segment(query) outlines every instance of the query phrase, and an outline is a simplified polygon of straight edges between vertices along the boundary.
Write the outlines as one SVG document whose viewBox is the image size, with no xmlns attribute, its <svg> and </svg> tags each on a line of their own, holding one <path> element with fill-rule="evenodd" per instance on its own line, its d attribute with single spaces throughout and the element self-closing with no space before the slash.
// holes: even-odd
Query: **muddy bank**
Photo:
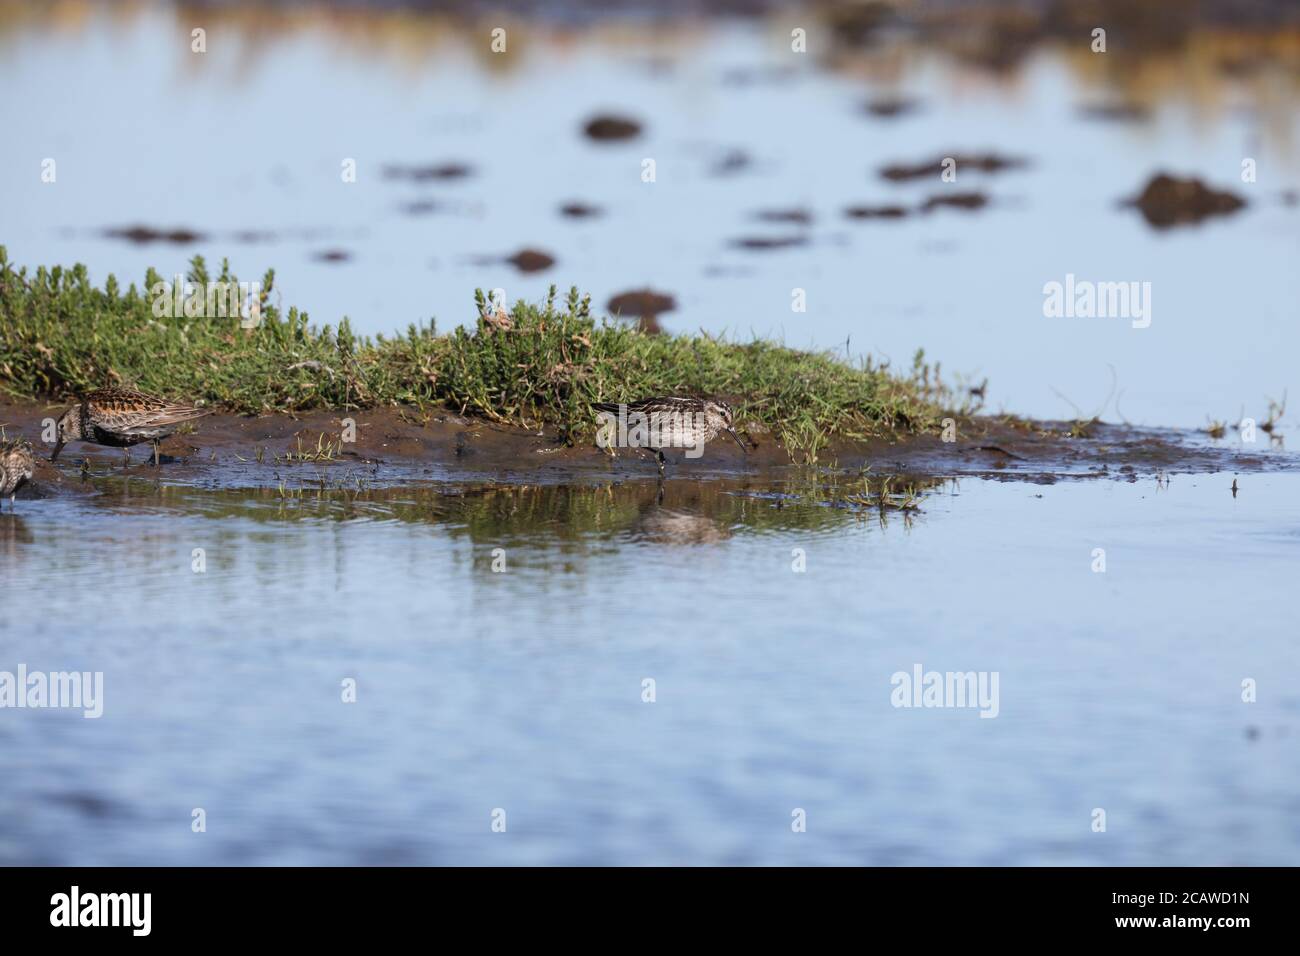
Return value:
<svg viewBox="0 0 1300 956">
<path fill-rule="evenodd" d="M 217 414 L 201 420 L 193 432 L 171 436 L 162 446 L 163 466 L 155 470 L 144 448 L 133 448 L 129 465 L 121 449 L 73 443 L 55 465 L 48 462 L 48 446 L 41 442 L 41 420 L 58 414 L 60 406 L 0 405 L 0 418 L 9 436 L 25 435 L 44 453 L 29 497 L 86 491 L 83 475 L 117 474 L 207 488 L 379 487 L 413 482 L 482 481 L 527 485 L 656 478 L 656 467 L 648 454 L 630 448 L 609 454 L 591 444 L 566 447 L 551 430 L 531 431 L 443 411 L 421 414 L 409 409 L 383 408 L 352 413 L 350 428 L 346 416 L 330 412 L 252 417 Z M 863 443 L 843 442 L 820 450 L 814 464 L 843 473 L 929 477 L 981 477 L 1046 484 L 1068 479 L 1101 478 L 1126 481 L 1218 472 L 1246 473 L 1294 469 L 1300 460 L 1262 435 L 1258 444 L 1243 444 L 1233 435 L 1214 441 L 1202 433 L 1114 425 L 976 418 L 959 424 L 954 442 L 932 434 Z M 750 448 L 746 455 L 731 442 L 711 442 L 700 459 L 685 459 L 683 450 L 669 450 L 668 480 L 735 478 L 779 482 L 807 468 L 802 454 L 797 461 L 762 427 L 737 423 Z"/>
</svg>

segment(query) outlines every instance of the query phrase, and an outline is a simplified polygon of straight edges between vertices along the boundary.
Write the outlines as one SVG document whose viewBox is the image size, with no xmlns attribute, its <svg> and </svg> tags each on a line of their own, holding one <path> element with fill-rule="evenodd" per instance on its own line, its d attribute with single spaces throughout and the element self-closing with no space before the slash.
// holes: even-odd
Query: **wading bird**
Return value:
<svg viewBox="0 0 1300 956">
<path fill-rule="evenodd" d="M 126 449 L 126 459 L 129 464 L 131 446 L 147 441 L 152 443 L 155 467 L 160 463 L 159 443 L 173 432 L 179 424 L 207 415 L 212 409 L 201 408 L 185 403 L 168 401 L 130 388 L 114 387 L 91 391 L 61 416 L 57 424 L 57 443 L 50 460 L 55 461 L 66 442 L 79 441 Z"/>
<path fill-rule="evenodd" d="M 0 506 L 4 497 L 9 496 L 11 511 L 15 509 L 15 498 L 17 490 L 32 480 L 35 465 L 32 447 L 25 439 L 0 441 Z"/>
<path fill-rule="evenodd" d="M 728 434 L 744 452 L 748 450 L 733 428 L 733 412 L 728 404 L 717 400 L 679 397 L 658 397 L 642 399 L 626 405 L 611 403 L 593 403 L 593 409 L 615 416 L 620 421 L 620 432 L 626 434 L 625 430 L 630 423 L 632 434 L 643 428 L 644 440 L 628 443 L 638 447 L 644 447 L 654 452 L 657 458 L 660 475 L 664 474 L 666 460 L 662 448 L 667 447 L 699 448 L 722 432 Z"/>
</svg>

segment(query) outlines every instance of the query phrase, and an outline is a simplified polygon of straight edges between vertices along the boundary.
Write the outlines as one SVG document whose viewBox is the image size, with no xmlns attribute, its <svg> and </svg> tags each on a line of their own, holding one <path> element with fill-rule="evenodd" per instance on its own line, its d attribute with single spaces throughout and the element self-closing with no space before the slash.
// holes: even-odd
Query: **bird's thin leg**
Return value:
<svg viewBox="0 0 1300 956">
<path fill-rule="evenodd" d="M 155 467 L 159 467 L 160 461 L 159 443 L 156 439 L 152 441 L 154 456 L 154 463 Z"/>
</svg>

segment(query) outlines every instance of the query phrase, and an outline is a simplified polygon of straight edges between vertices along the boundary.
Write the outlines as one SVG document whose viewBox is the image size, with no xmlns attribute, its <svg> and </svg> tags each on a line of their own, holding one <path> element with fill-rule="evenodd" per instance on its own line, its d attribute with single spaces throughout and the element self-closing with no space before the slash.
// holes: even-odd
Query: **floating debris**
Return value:
<svg viewBox="0 0 1300 956">
<path fill-rule="evenodd" d="M 737 148 L 729 150 L 710 167 L 710 176 L 722 176 L 733 175 L 750 168 L 753 164 L 752 158 L 743 150 Z"/>
<path fill-rule="evenodd" d="M 560 207 L 560 214 L 565 217 L 575 219 L 595 218 L 604 215 L 602 207 L 575 201 L 566 203 Z"/>
<path fill-rule="evenodd" d="M 997 173 L 1026 166 L 1027 162 L 1023 159 L 999 156 L 995 154 L 965 154 L 951 153 L 926 162 L 911 165 L 897 164 L 884 167 L 880 170 L 881 177 L 888 180 L 898 182 L 939 176 L 945 170 L 945 160 L 953 160 L 958 174 L 972 170 L 985 173 Z"/>
<path fill-rule="evenodd" d="M 810 210 L 799 208 L 791 208 L 789 209 L 777 209 L 761 210 L 755 214 L 755 218 L 763 222 L 789 224 L 803 226 L 811 226 L 815 218 Z"/>
<path fill-rule="evenodd" d="M 883 97 L 868 101 L 863 107 L 864 111 L 870 115 L 879 118 L 897 118 L 917 111 L 919 107 L 919 101 L 914 99 L 899 97 Z"/>
<path fill-rule="evenodd" d="M 611 313 L 625 317 L 651 317 L 675 309 L 677 305 L 675 297 L 670 294 L 655 291 L 647 287 L 617 294 L 608 301 L 607 308 Z"/>
<path fill-rule="evenodd" d="M 554 265 L 556 261 L 554 257 L 542 251 L 526 248 L 518 252 L 504 261 L 515 266 L 521 272 L 528 273 L 542 271 Z"/>
<path fill-rule="evenodd" d="M 657 292 L 647 287 L 639 290 L 632 290 L 615 295 L 607 302 L 607 310 L 620 318 L 635 318 L 637 327 L 650 334 L 659 334 L 663 331 L 658 320 L 658 315 L 663 312 L 674 310 L 677 305 L 675 298 L 669 294 Z"/>
<path fill-rule="evenodd" d="M 207 235 L 193 230 L 183 228 L 169 229 L 160 229 L 139 224 L 131 226 L 111 228 L 104 230 L 104 235 L 109 238 L 120 239 L 139 244 L 148 244 L 156 242 L 163 242 L 177 244 L 191 244 L 208 240 Z"/>
<path fill-rule="evenodd" d="M 906 207 L 899 205 L 882 205 L 880 206 L 854 206 L 844 209 L 845 216 L 852 219 L 866 220 L 877 219 L 900 219 L 909 215 Z"/>
<path fill-rule="evenodd" d="M 329 249 L 314 253 L 312 257 L 316 262 L 331 263 L 340 263 L 348 261 L 353 257 L 349 251 L 341 249 Z"/>
<path fill-rule="evenodd" d="M 627 117 L 614 115 L 600 115 L 589 120 L 584 127 L 584 133 L 590 139 L 598 141 L 619 141 L 633 139 L 641 134 L 642 128 L 641 123 Z"/>
<path fill-rule="evenodd" d="M 989 198 L 986 194 L 979 192 L 961 192 L 946 195 L 940 194 L 929 197 L 920 207 L 921 212 L 929 212 L 936 208 L 945 207 L 956 208 L 971 211 L 983 208 L 989 203 Z"/>
<path fill-rule="evenodd" d="M 1136 206 L 1150 225 L 1157 228 L 1167 228 L 1172 226 L 1197 223 L 1212 216 L 1227 215 L 1242 209 L 1246 204 L 1245 200 L 1230 192 L 1214 190 L 1197 178 L 1181 179 L 1161 172 L 1150 180 L 1140 195 L 1130 201 L 1129 205 Z"/>
<path fill-rule="evenodd" d="M 742 237 L 731 241 L 731 247 L 752 251 L 766 251 L 805 246 L 808 242 L 807 236 L 802 235 L 762 237 Z"/>
<path fill-rule="evenodd" d="M 473 167 L 459 162 L 444 162 L 446 163 L 423 165 L 410 165 L 390 164 L 383 167 L 382 173 L 383 179 L 416 182 L 425 182 L 455 180 L 469 177 L 474 173 Z"/>
</svg>

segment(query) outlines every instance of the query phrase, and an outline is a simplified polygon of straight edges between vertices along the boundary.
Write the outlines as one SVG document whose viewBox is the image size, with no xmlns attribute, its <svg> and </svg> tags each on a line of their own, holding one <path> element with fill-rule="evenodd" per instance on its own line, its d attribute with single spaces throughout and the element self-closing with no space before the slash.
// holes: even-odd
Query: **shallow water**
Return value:
<svg viewBox="0 0 1300 956">
<path fill-rule="evenodd" d="M 789 19 L 576 28 L 513 23 L 508 57 L 487 53 L 488 33 L 415 18 L 377 21 L 326 15 L 260 21 L 207 12 L 208 53 L 189 52 L 195 14 L 138 5 L 112 15 L 90 7 L 80 16 L 14 22 L 0 47 L 0 83 L 23 94 L 0 98 L 0 207 L 9 255 L 21 265 L 87 262 L 97 282 L 109 272 L 139 283 L 149 265 L 171 277 L 196 253 L 229 259 L 244 280 L 274 265 L 284 304 L 302 306 L 321 324 L 348 316 L 360 331 L 383 334 L 432 317 L 444 328 L 472 320 L 475 286 L 536 301 L 552 282 L 591 292 L 600 310 L 613 294 L 647 285 L 677 297 L 679 308 L 660 317 L 667 330 L 781 335 L 790 345 L 841 348 L 907 366 L 918 346 L 950 372 L 990 379 L 988 406 L 1042 418 L 1102 413 L 1141 424 L 1191 427 L 1267 413 L 1267 399 L 1297 391 L 1292 357 L 1300 346 L 1300 207 L 1281 198 L 1300 187 L 1300 104 L 1292 78 L 1267 72 L 1232 80 L 1201 55 L 1136 63 L 1122 55 L 1042 49 L 1006 75 L 992 75 L 915 46 L 865 54 L 833 68 L 813 17 L 807 56 L 790 52 Z M 846 206 L 900 202 L 911 207 L 949 187 L 936 181 L 893 185 L 876 175 L 880 166 L 986 149 L 1029 160 L 1029 167 L 990 176 L 959 170 L 956 188 L 987 190 L 993 205 L 975 214 L 945 209 L 899 222 L 854 222 L 843 217 Z M 1251 206 L 1234 216 L 1160 234 L 1120 204 L 1162 169 L 1239 192 Z M 1044 318 L 1043 286 L 1071 275 L 1093 282 L 1151 282 L 1151 327 L 1135 330 L 1128 319 Z M 646 124 L 645 136 L 628 144 L 590 144 L 580 125 L 601 110 L 628 114 Z M 204 242 L 136 246 L 101 236 L 105 228 L 137 224 L 204 231 Z M 467 163 L 471 177 L 422 185 L 384 179 L 387 164 Z M 1079 108 L 1129 97 L 1151 106 L 1149 122 L 1103 123 L 1080 116 Z M 558 264 L 529 276 L 497 261 L 527 246 L 551 252 Z M 863 102 L 883 95 L 916 100 L 919 109 L 889 121 L 864 115 Z M 809 228 L 756 221 L 760 209 L 807 209 Z M 758 252 L 734 248 L 735 239 L 804 238 L 806 245 Z M 573 199 L 604 207 L 604 217 L 573 222 L 557 212 Z M 739 149 L 751 162 L 728 176 L 717 171 Z M 40 182 L 42 159 L 57 160 L 57 183 Z M 343 159 L 358 161 L 357 182 L 341 182 Z M 1245 157 L 1257 161 L 1257 182 L 1240 181 Z M 641 182 L 642 159 L 656 160 L 656 182 Z M 806 291 L 807 312 L 792 312 L 793 289 Z M 352 254 L 343 264 L 316 260 L 333 249 Z M 402 211 L 424 201 L 438 207 L 423 216 Z"/>
<path fill-rule="evenodd" d="M 1241 475 L 1235 500 L 1228 475 L 1034 485 L 967 479 L 928 490 L 919 515 L 881 518 L 733 482 L 671 482 L 661 504 L 652 482 L 576 487 L 414 487 L 356 500 L 105 484 L 98 496 L 24 501 L 0 520 L 0 580 L 5 581 L 0 669 L 103 671 L 103 717 L 67 710 L 0 710 L 0 863 L 937 863 L 1295 864 L 1300 857 L 1299 651 L 1288 602 L 1300 525 L 1295 475 Z M 997 718 L 972 710 L 891 707 L 891 675 L 920 663 L 926 670 L 998 672 Z M 1258 681 L 1258 703 L 1241 702 L 1245 678 Z M 206 810 L 207 832 L 190 832 L 193 808 Z M 1107 810 L 1107 832 L 1092 833 L 1092 811 Z M 794 809 L 807 811 L 807 833 L 791 832 Z M 344 679 L 357 680 L 357 702 L 341 702 Z M 1106 549 L 1106 573 L 1091 571 L 1097 547 Z M 193 571 L 193 548 L 205 549 L 206 573 Z M 642 702 L 643 679 L 655 680 L 655 702 Z M 505 810 L 506 832 L 491 831 L 494 810 Z M 491 570 L 496 547 L 504 549 L 505 571 Z"/>
</svg>

